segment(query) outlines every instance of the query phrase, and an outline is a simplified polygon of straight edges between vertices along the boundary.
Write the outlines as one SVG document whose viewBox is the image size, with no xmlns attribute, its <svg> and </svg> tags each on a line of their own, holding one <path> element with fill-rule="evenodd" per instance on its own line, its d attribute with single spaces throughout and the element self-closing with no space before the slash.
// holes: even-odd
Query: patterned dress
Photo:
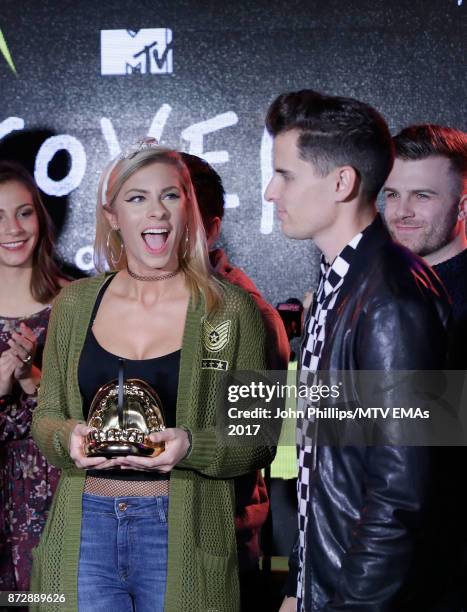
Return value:
<svg viewBox="0 0 467 612">
<path fill-rule="evenodd" d="M 12 401 L 0 406 L 0 590 L 28 591 L 32 564 L 31 549 L 37 545 L 58 480 L 59 471 L 47 463 L 30 436 L 32 413 L 36 406 L 36 398 L 26 394 L 16 385 L 12 391 Z M 21 321 L 32 329 L 37 338 L 37 351 L 34 363 L 40 367 L 42 354 L 50 312 L 50 305 L 29 317 L 19 318 L 0 317 L 0 353 L 9 348 L 7 342 L 12 332 L 18 329 Z"/>
</svg>

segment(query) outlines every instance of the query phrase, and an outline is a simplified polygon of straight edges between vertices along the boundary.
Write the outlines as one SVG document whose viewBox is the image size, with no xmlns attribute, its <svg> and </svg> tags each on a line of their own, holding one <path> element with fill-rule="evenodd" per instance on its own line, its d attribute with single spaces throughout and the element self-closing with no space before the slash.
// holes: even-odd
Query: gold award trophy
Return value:
<svg viewBox="0 0 467 612">
<path fill-rule="evenodd" d="M 119 359 L 118 380 L 114 380 L 102 386 L 97 392 L 91 404 L 87 424 L 94 429 L 86 435 L 84 449 L 87 456 L 108 458 L 131 455 L 142 456 L 158 456 L 164 449 L 164 443 L 154 443 L 148 438 L 151 433 L 159 432 L 165 430 L 165 424 L 161 402 L 156 392 L 144 381 L 137 379 L 124 379 L 124 359 Z"/>
</svg>

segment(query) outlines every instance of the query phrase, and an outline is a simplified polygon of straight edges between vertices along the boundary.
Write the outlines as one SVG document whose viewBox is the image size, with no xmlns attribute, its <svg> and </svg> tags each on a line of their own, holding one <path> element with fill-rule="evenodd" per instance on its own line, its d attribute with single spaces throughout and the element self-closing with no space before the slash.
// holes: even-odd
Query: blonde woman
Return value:
<svg viewBox="0 0 467 612">
<path fill-rule="evenodd" d="M 216 436 L 216 411 L 222 370 L 264 369 L 264 332 L 260 316 L 248 294 L 215 278 L 210 272 L 204 231 L 189 174 L 179 154 L 158 145 L 153 139 L 145 139 L 111 163 L 101 178 L 97 210 L 96 258 L 99 266 L 106 262 L 112 271 L 74 284 L 62 292 L 53 311 L 45 353 L 45 365 L 39 405 L 33 428 L 36 440 L 48 459 L 64 471 L 43 539 L 36 552 L 34 591 L 66 594 L 66 604 L 44 604 L 40 609 L 78 610 L 82 612 L 131 612 L 239 610 L 239 598 L 234 523 L 233 477 L 262 467 L 273 459 L 272 447 L 227 448 Z M 83 452 L 83 438 L 89 430 L 85 423 L 92 398 L 101 385 L 116 377 L 118 358 L 125 359 L 127 376 L 143 379 L 157 391 L 164 406 L 167 430 L 150 436 L 154 442 L 165 442 L 165 451 L 156 457 L 88 458 Z M 221 325 L 227 334 L 211 335 Z"/>
</svg>

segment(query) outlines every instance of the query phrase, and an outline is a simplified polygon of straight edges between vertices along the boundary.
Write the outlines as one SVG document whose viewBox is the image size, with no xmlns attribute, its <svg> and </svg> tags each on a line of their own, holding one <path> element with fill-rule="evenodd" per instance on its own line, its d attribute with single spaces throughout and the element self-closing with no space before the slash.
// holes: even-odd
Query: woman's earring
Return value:
<svg viewBox="0 0 467 612">
<path fill-rule="evenodd" d="M 186 259 L 188 253 L 189 241 L 189 230 L 187 225 L 186 230 L 185 239 L 185 243 L 183 255 L 183 259 Z"/>
<path fill-rule="evenodd" d="M 120 261 L 124 250 L 124 245 L 123 241 L 120 236 L 118 228 L 111 228 L 107 235 L 107 242 L 106 240 L 107 251 L 110 257 L 111 262 L 114 267 L 116 267 Z M 121 246 L 119 256 L 116 260 L 114 257 L 112 247 L 110 241 L 111 235 L 113 231 L 117 232 L 120 239 Z"/>
</svg>

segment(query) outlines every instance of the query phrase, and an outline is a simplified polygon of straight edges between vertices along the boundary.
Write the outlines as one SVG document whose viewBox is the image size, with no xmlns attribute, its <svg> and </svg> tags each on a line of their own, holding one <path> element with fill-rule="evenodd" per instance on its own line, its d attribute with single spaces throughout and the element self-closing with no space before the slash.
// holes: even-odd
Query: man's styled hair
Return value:
<svg viewBox="0 0 467 612">
<path fill-rule="evenodd" d="M 362 192 L 370 199 L 375 199 L 386 179 L 392 167 L 394 157 L 392 140 L 386 122 L 380 114 L 370 106 L 355 99 L 325 95 L 312 90 L 303 90 L 281 94 L 276 98 L 269 108 L 266 119 L 267 130 L 274 137 L 283 132 L 297 130 L 299 134 L 297 145 L 301 159 L 312 163 L 319 174 L 324 177 L 335 168 L 344 165 L 350 165 L 356 170 L 361 180 Z"/>
<path fill-rule="evenodd" d="M 456 198 L 460 197 L 467 182 L 467 133 L 452 128 L 431 124 L 421 124 L 407 127 L 394 137 L 395 153 L 398 159 L 415 161 L 425 159 L 432 156 L 441 156 L 449 159 L 451 170 L 455 177 L 456 183 Z"/>
<path fill-rule="evenodd" d="M 214 217 L 218 217 L 222 219 L 224 214 L 225 192 L 221 178 L 208 162 L 197 156 L 186 153 L 181 153 L 182 158 L 189 171 L 195 192 L 199 208 L 205 228 Z"/>
</svg>

